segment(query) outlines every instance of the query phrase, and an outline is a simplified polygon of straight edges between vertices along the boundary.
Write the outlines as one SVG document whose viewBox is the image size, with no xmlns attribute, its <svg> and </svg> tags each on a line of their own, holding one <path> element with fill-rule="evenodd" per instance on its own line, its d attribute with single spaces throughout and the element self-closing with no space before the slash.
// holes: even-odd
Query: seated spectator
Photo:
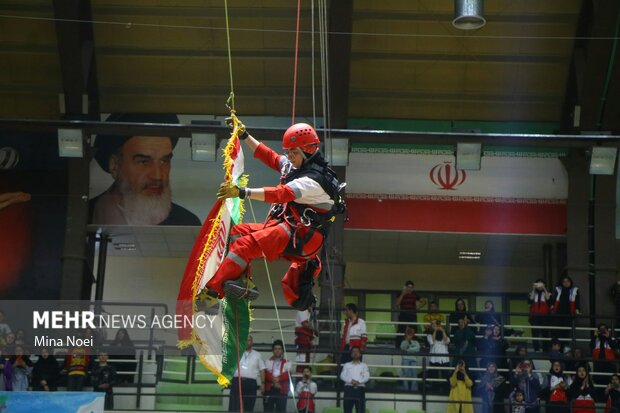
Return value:
<svg viewBox="0 0 620 413">
<path fill-rule="evenodd" d="M 472 394 L 473 381 L 469 376 L 467 372 L 465 361 L 461 359 L 457 363 L 456 367 L 449 380 L 450 387 L 450 391 L 448 399 L 447 413 L 473 413 Z"/>
<path fill-rule="evenodd" d="M 30 379 L 33 364 L 29 358 L 29 356 L 24 354 L 23 347 L 19 346 L 15 346 L 15 354 L 9 358 L 13 370 L 12 381 L 12 391 L 27 391 L 29 387 L 29 377 Z"/>
<path fill-rule="evenodd" d="M 67 391 L 82 391 L 85 383 L 90 362 L 90 356 L 86 348 L 78 346 L 69 350 L 65 358 L 65 366 L 63 370 L 61 370 L 61 374 L 67 374 Z"/>
<path fill-rule="evenodd" d="M 114 367 L 108 364 L 108 353 L 104 350 L 100 350 L 98 356 L 98 361 L 91 373 L 91 380 L 94 392 L 105 392 L 105 409 L 110 410 L 114 409 L 113 388 L 116 382 L 116 371 Z"/>
<path fill-rule="evenodd" d="M 432 323 L 433 330 L 432 334 L 427 334 L 427 341 L 430 347 L 429 352 L 429 363 L 431 367 L 448 367 L 450 364 L 448 345 L 450 340 L 444 328 L 436 322 Z M 437 382 L 430 382 L 431 389 L 439 393 L 446 393 L 446 387 L 445 380 L 447 376 L 444 369 L 431 369 L 427 375 L 432 378 L 441 379 Z"/>
<path fill-rule="evenodd" d="M 518 389 L 522 391 L 524 396 L 524 401 L 526 406 L 525 413 L 538 413 L 540 408 L 539 405 L 539 401 L 538 397 L 541 389 L 540 381 L 537 375 L 533 373 L 531 362 L 527 360 L 515 367 L 513 372 L 512 381 Z"/>
<path fill-rule="evenodd" d="M 135 360 L 136 350 L 127 330 L 124 328 L 120 328 L 117 332 L 113 341 L 107 350 L 112 354 L 112 358 L 109 364 L 111 364 L 116 370 L 118 377 L 117 379 L 118 383 L 133 383 L 134 375 L 136 368 L 137 362 L 131 360 Z"/>
<path fill-rule="evenodd" d="M 33 391 L 57 391 L 57 383 L 60 371 L 59 365 L 54 355 L 50 355 L 48 348 L 42 348 L 38 360 L 33 366 L 32 377 Z"/>
<path fill-rule="evenodd" d="M 463 317 L 458 320 L 458 328 L 450 330 L 453 332 L 451 341 L 455 348 L 455 351 L 459 358 L 464 360 L 466 365 L 470 368 L 477 367 L 476 354 L 476 339 L 474 331 L 468 326 L 468 317 Z"/>
<path fill-rule="evenodd" d="M 423 318 L 424 323 L 426 324 L 424 334 L 428 334 L 432 332 L 432 322 L 435 321 L 442 325 L 444 324 L 444 317 L 439 311 L 438 305 L 436 301 L 430 301 L 429 306 L 428 313 L 425 314 Z"/>
<path fill-rule="evenodd" d="M 575 374 L 578 366 L 583 364 L 583 351 L 580 347 L 576 347 L 567 353 L 565 361 L 566 366 L 565 369 L 567 371 L 571 374 Z M 586 369 L 587 367 L 589 373 L 589 365 L 586 364 Z"/>
<path fill-rule="evenodd" d="M 577 368 L 577 372 L 571 385 L 569 388 L 569 398 L 572 402 L 573 412 L 586 413 L 595 413 L 595 389 L 590 377 L 585 366 L 582 365 Z"/>
<path fill-rule="evenodd" d="M 572 381 L 570 377 L 563 372 L 562 365 L 559 361 L 554 361 L 549 372 L 548 382 L 546 383 L 549 394 L 547 400 L 546 409 L 546 413 L 568 413 L 570 410 L 568 403 L 568 391 Z"/>
<path fill-rule="evenodd" d="M 481 325 L 478 333 L 482 335 L 487 325 L 503 325 L 503 320 L 502 315 L 496 312 L 493 301 L 489 300 L 486 300 L 484 306 L 484 311 L 477 314 L 475 318 L 476 322 Z"/>
<path fill-rule="evenodd" d="M 617 374 L 613 374 L 610 379 L 610 382 L 605 389 L 606 401 L 606 406 L 605 413 L 620 413 L 620 376 Z"/>
<path fill-rule="evenodd" d="M 496 325 L 492 328 L 490 336 L 488 334 L 488 330 L 485 330 L 485 336 L 488 336 L 483 340 L 482 347 L 482 355 L 480 363 L 480 367 L 486 368 L 486 366 L 490 361 L 494 361 L 499 369 L 507 369 L 508 365 L 506 355 L 506 351 L 508 347 L 508 344 L 505 339 L 501 337 L 501 330 L 500 326 Z"/>
<path fill-rule="evenodd" d="M 6 355 L 5 357 L 2 347 L 0 347 L 0 391 L 12 391 L 12 385 L 13 369 L 9 359 Z"/>
<path fill-rule="evenodd" d="M 611 335 L 610 329 L 608 328 L 606 324 L 599 324 L 590 343 L 590 348 L 592 352 L 593 366 L 593 373 L 616 373 L 615 359 L 616 359 L 615 355 L 618 348 L 616 340 Z M 593 375 L 593 380 L 595 384 L 604 385 L 608 384 L 608 375 Z"/>
<path fill-rule="evenodd" d="M 406 353 L 402 358 L 402 365 L 409 368 L 402 368 L 402 374 L 404 378 L 410 379 L 403 382 L 404 391 L 418 391 L 418 383 L 415 379 L 417 378 L 417 369 L 413 368 L 418 365 L 416 356 L 420 351 L 420 344 L 415 338 L 415 330 L 408 328 L 405 332 L 405 339 L 401 342 L 400 349 Z"/>
<path fill-rule="evenodd" d="M 302 413 L 312 413 L 316 412 L 314 399 L 317 394 L 318 390 L 317 384 L 312 379 L 312 371 L 310 367 L 306 366 L 303 368 L 302 379 L 297 384 L 295 388 L 295 396 L 297 400 L 297 412 Z"/>
<path fill-rule="evenodd" d="M 557 360 L 561 362 L 563 369 L 565 368 L 566 358 L 562 350 L 562 344 L 560 340 L 556 338 L 553 338 L 550 343 L 549 360 L 552 362 Z"/>
<path fill-rule="evenodd" d="M 450 314 L 447 327 L 448 331 L 457 325 L 459 319 L 464 317 L 468 317 L 468 324 L 474 323 L 474 318 L 468 313 L 465 302 L 463 298 L 458 298 L 455 302 L 455 311 Z"/>
</svg>

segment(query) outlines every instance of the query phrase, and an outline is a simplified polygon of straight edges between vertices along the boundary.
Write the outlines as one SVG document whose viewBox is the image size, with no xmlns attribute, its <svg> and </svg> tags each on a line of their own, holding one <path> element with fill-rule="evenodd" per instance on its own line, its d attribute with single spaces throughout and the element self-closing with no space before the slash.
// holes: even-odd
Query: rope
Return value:
<svg viewBox="0 0 620 413">
<path fill-rule="evenodd" d="M 244 412 L 243 400 L 242 391 L 242 385 L 240 359 L 240 351 L 238 319 L 238 315 L 237 300 L 235 300 L 235 323 L 236 345 L 237 364 L 238 376 L 238 396 L 240 413 Z M 230 390 L 233 391 L 233 389 Z"/>
<path fill-rule="evenodd" d="M 314 0 L 311 0 L 311 68 L 312 74 L 311 78 L 312 84 L 312 101 L 313 121 L 312 125 L 316 128 L 316 107 L 315 84 L 315 27 L 314 4 Z"/>
<path fill-rule="evenodd" d="M 263 252 L 263 259 L 267 276 L 274 307 L 275 312 L 281 340 L 283 344 L 285 343 L 284 334 L 281 320 L 272 283 L 267 258 Z M 292 377 L 289 373 L 289 387 L 292 391 L 293 404 L 297 412 L 297 406 L 294 389 L 294 385 L 292 381 Z M 248 198 L 250 208 L 254 222 L 257 222 L 252 202 L 250 198 Z M 283 349 L 283 357 L 287 359 L 286 347 L 284 344 Z"/>
<path fill-rule="evenodd" d="M 227 0 L 224 0 L 225 17 L 226 27 L 227 48 L 228 54 L 229 73 L 230 79 L 230 94 L 227 101 L 227 105 L 231 111 L 235 111 L 234 92 L 233 74 L 232 67 L 232 61 L 230 39 L 230 31 L 228 11 L 228 7 Z"/>
<path fill-rule="evenodd" d="M 328 32 L 328 34 L 335 35 L 368 36 L 403 38 L 441 38 L 448 39 L 455 38 L 509 40 L 544 40 L 567 41 L 584 40 L 601 41 L 620 40 L 620 37 L 606 36 L 538 36 L 516 35 L 518 36 L 459 34 L 421 34 L 417 33 L 353 32 Z M 68 19 L 0 14 L 0 18 L 61 22 L 86 24 L 111 25 L 122 26 L 128 29 L 135 27 L 162 28 L 200 30 L 226 30 L 226 27 L 164 24 L 140 23 L 121 21 L 94 20 L 82 19 Z M 279 29 L 255 29 L 235 27 L 230 29 L 231 31 L 265 33 L 293 33 L 293 30 Z M 306 30 L 300 30 L 300 34 L 311 34 L 311 32 Z"/>
<path fill-rule="evenodd" d="M 302 0 L 298 0 L 297 7 L 297 20 L 296 25 L 295 48 L 294 69 L 293 88 L 292 111 L 292 119 L 291 124 L 295 124 L 296 102 L 297 76 L 298 61 L 299 43 L 300 23 L 301 1 Z"/>
</svg>

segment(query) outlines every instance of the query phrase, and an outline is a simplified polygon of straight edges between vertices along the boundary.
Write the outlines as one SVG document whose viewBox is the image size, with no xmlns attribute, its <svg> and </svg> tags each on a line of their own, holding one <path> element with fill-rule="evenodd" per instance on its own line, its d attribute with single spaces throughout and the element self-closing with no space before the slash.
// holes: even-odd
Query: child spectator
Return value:
<svg viewBox="0 0 620 413">
<path fill-rule="evenodd" d="M 12 391 L 27 391 L 29 387 L 29 380 L 31 373 L 33 364 L 30 360 L 28 355 L 24 355 L 23 347 L 19 346 L 15 346 L 15 355 L 11 356 L 10 361 L 13 370 L 12 381 Z"/>
<path fill-rule="evenodd" d="M 524 393 L 521 389 L 517 389 L 512 392 L 510 396 L 511 408 L 511 413 L 526 413 L 526 405 Z"/>
<path fill-rule="evenodd" d="M 91 374 L 91 379 L 94 391 L 99 392 L 105 392 L 105 409 L 110 410 L 114 409 L 113 388 L 116 382 L 116 371 L 114 367 L 108 364 L 108 353 L 104 350 L 99 350 L 99 359 Z"/>
<path fill-rule="evenodd" d="M 83 389 L 85 380 L 87 376 L 88 369 L 90 362 L 90 358 L 85 347 L 74 347 L 69 350 L 65 358 L 65 368 L 60 372 L 68 375 L 67 382 L 67 391 L 82 391 Z"/>
<path fill-rule="evenodd" d="M 42 347 L 40 355 L 37 361 L 33 366 L 32 377 L 33 391 L 57 391 L 57 382 L 60 370 L 58 363 L 55 357 L 49 353 L 49 349 Z"/>
<path fill-rule="evenodd" d="M 432 322 L 434 321 L 440 324 L 440 325 L 444 324 L 444 316 L 439 312 L 438 303 L 435 301 L 430 301 L 429 306 L 428 313 L 424 315 L 423 320 L 425 324 L 425 329 L 424 334 L 428 334 L 432 332 Z"/>
<path fill-rule="evenodd" d="M 497 373 L 497 367 L 495 362 L 488 362 L 485 373 L 480 376 L 478 387 L 478 393 L 481 398 L 482 405 L 481 409 L 481 413 L 490 413 L 494 412 L 499 413 L 504 413 L 504 407 L 501 403 L 500 392 L 500 386 L 505 382 L 505 378 Z"/>
<path fill-rule="evenodd" d="M 316 383 L 312 379 L 312 372 L 310 367 L 307 366 L 303 368 L 302 379 L 298 382 L 295 388 L 295 395 L 297 399 L 297 411 L 301 413 L 315 413 L 315 404 L 314 399 L 317 394 L 318 388 Z"/>
<path fill-rule="evenodd" d="M 405 332 L 405 339 L 401 342 L 400 349 L 406 353 L 402 358 L 402 365 L 409 367 L 401 369 L 403 377 L 411 379 L 403 382 L 404 391 L 418 391 L 418 383 L 415 379 L 417 378 L 417 369 L 413 368 L 417 365 L 417 359 L 416 354 L 420 352 L 420 344 L 415 338 L 415 330 L 409 327 Z"/>
<path fill-rule="evenodd" d="M 473 381 L 467 373 L 465 361 L 461 359 L 457 363 L 456 367 L 449 380 L 450 385 L 449 402 L 447 408 L 447 413 L 473 413 L 472 394 Z"/>
</svg>

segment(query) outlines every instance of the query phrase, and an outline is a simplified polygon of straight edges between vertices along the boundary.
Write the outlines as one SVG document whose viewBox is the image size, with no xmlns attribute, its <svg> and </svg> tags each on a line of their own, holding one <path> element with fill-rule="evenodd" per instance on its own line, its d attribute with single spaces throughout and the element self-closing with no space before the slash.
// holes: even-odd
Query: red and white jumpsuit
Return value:
<svg viewBox="0 0 620 413">
<path fill-rule="evenodd" d="M 285 213 L 290 219 L 284 220 L 272 217 L 265 223 L 236 224 L 230 231 L 230 243 L 228 253 L 212 279 L 207 283 L 207 287 L 218 292 L 221 298 L 224 294 L 222 288 L 225 281 L 238 279 L 246 270 L 251 260 L 265 256 L 269 261 L 279 258 L 284 258 L 292 263 L 282 280 L 282 286 L 286 300 L 291 306 L 299 297 L 298 291 L 300 277 L 306 266 L 308 261 L 316 257 L 322 246 L 324 238 L 322 233 L 300 223 L 299 214 L 289 203 L 295 203 L 320 214 L 330 211 L 334 202 L 317 181 L 303 174 L 305 163 L 295 175 L 300 177 L 287 181 L 286 176 L 296 171 L 286 156 L 280 155 L 262 143 L 254 150 L 254 157 L 260 160 L 269 167 L 281 173 L 281 184 L 275 187 L 264 187 L 265 202 L 285 204 Z M 285 253 L 288 245 L 294 243 L 297 248 L 301 248 L 300 254 L 292 255 Z M 321 268 L 319 264 L 312 276 L 318 276 Z"/>
</svg>

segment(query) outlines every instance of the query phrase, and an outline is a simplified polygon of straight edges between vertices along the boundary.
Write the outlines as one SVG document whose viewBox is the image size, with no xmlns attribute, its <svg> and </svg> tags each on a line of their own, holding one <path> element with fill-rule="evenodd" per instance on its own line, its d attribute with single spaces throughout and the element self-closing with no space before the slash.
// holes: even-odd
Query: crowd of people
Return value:
<svg viewBox="0 0 620 413">
<path fill-rule="evenodd" d="M 510 404 L 514 413 L 538 413 L 542 404 L 546 403 L 547 412 L 557 413 L 573 411 L 594 412 L 594 402 L 606 403 L 609 410 L 620 411 L 620 378 L 616 361 L 620 353 L 616 340 L 607 324 L 599 324 L 591 338 L 588 351 L 577 346 L 570 348 L 573 318 L 580 313 L 579 291 L 569 276 L 563 276 L 556 287 L 549 291 L 541 279 L 535 281 L 528 295 L 530 310 L 529 320 L 532 326 L 532 355 L 522 340 L 515 345 L 509 341 L 511 336 L 522 332 L 507 328 L 501 313 L 496 312 L 492 301 L 486 301 L 482 312 L 472 315 L 467 309 L 465 299 L 459 298 L 455 301 L 454 308 L 445 321 L 436 301 L 429 301 L 422 327 L 417 321 L 403 327 L 404 334 L 397 337 L 402 356 L 402 374 L 404 391 L 416 391 L 421 383 L 425 382 L 430 393 L 449 395 L 448 413 L 470 413 L 474 411 L 473 397 L 480 396 L 482 413 L 505 412 L 505 405 Z M 396 304 L 411 303 L 407 307 L 399 306 L 399 320 L 417 320 L 416 312 L 422 299 L 413 291 L 413 283 L 408 280 Z M 534 359 L 548 361 L 551 367 L 547 373 L 535 370 Z M 428 364 L 424 381 L 419 365 L 418 357 L 425 357 Z M 514 353 L 508 351 L 512 344 L 515 348 Z M 403 311 L 410 313 L 406 317 L 401 316 Z"/>
<path fill-rule="evenodd" d="M 70 348 L 64 353 L 50 347 L 36 347 L 36 354 L 32 354 L 23 329 L 13 330 L 5 318 L 4 312 L 0 310 L 0 391 L 57 391 L 59 387 L 65 387 L 67 391 L 81 391 L 88 387 L 105 394 L 105 409 L 113 409 L 113 387 L 121 383 L 132 383 L 136 367 L 135 354 L 135 347 L 126 329 L 119 329 L 111 342 L 104 344 L 96 332 L 89 329 L 75 335 L 78 337 L 93 337 L 94 346 L 90 347 L 77 346 Z"/>
</svg>

